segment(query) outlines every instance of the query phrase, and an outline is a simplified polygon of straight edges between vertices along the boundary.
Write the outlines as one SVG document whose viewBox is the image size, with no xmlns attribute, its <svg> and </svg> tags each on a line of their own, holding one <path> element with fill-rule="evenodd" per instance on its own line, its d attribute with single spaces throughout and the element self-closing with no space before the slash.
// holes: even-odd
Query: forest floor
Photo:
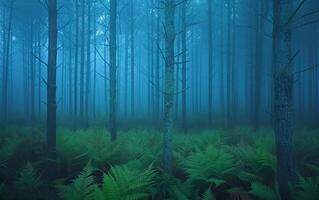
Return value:
<svg viewBox="0 0 319 200">
<path fill-rule="evenodd" d="M 57 179 L 49 182 L 45 177 L 45 132 L 44 128 L 18 127 L 7 127 L 0 131 L 0 199 L 33 199 L 94 200 L 106 199 L 111 200 L 165 199 L 181 200 L 232 199 L 239 199 L 248 200 L 253 199 L 280 200 L 276 186 L 276 156 L 274 136 L 272 128 L 262 128 L 257 132 L 248 127 L 239 127 L 231 129 L 217 129 L 196 131 L 185 134 L 176 132 L 173 137 L 173 159 L 174 177 L 164 175 L 161 168 L 162 152 L 162 137 L 159 131 L 148 129 L 134 129 L 126 131 L 120 131 L 118 140 L 112 144 L 106 129 L 95 129 L 72 131 L 68 129 L 59 128 L 57 136 Z M 298 176 L 298 180 L 292 188 L 294 198 L 302 200 L 317 199 L 319 195 L 319 129 L 297 129 L 294 140 L 295 146 L 295 154 Z"/>
</svg>

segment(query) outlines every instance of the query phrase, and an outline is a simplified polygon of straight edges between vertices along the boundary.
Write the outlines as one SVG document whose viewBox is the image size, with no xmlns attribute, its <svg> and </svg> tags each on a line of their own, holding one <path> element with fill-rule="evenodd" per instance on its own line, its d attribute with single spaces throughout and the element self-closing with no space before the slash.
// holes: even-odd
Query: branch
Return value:
<svg viewBox="0 0 319 200">
<path fill-rule="evenodd" d="M 302 70 L 297 71 L 293 73 L 295 75 L 301 73 L 303 73 L 307 71 L 315 69 L 315 68 L 319 67 L 319 64 L 317 64 L 312 66 L 311 66 Z"/>
</svg>

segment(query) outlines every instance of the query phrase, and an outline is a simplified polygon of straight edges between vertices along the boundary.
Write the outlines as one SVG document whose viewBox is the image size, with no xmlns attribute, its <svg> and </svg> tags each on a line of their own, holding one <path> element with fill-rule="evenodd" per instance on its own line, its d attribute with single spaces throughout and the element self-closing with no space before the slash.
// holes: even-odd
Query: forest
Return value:
<svg viewBox="0 0 319 200">
<path fill-rule="evenodd" d="M 319 198 L 319 0 L 0 0 L 0 200 L 315 200 Z"/>
</svg>

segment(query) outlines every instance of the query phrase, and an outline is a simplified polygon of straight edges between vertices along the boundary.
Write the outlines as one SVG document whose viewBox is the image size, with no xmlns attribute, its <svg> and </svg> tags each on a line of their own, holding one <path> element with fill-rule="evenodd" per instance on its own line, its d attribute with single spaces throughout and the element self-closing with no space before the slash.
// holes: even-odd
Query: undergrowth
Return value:
<svg viewBox="0 0 319 200">
<path fill-rule="evenodd" d="M 45 177 L 45 137 L 43 129 L 11 127 L 0 133 L 0 199 L 45 199 L 50 194 L 51 199 L 74 200 L 105 200 L 174 199 L 178 200 L 217 199 L 257 199 L 276 200 L 280 199 L 276 184 L 276 156 L 274 136 L 271 129 L 265 128 L 255 132 L 246 127 L 240 127 L 229 130 L 205 130 L 200 132 L 184 134 L 175 132 L 173 138 L 173 159 L 174 177 L 168 176 L 163 173 L 161 164 L 162 154 L 162 137 L 160 132 L 152 130 L 140 129 L 120 132 L 118 140 L 114 143 L 110 142 L 109 134 L 103 129 L 85 130 L 72 131 L 67 129 L 58 129 L 57 140 L 57 179 L 53 181 L 47 181 Z M 292 190 L 295 199 L 309 200 L 316 199 L 319 195 L 319 131 L 305 129 L 295 133 L 295 153 L 299 178 Z"/>
</svg>

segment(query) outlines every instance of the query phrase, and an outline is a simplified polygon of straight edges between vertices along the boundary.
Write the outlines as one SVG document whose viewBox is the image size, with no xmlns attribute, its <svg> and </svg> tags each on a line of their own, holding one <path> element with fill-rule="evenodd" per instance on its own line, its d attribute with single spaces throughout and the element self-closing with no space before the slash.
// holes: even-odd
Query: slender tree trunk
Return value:
<svg viewBox="0 0 319 200">
<path fill-rule="evenodd" d="M 74 122 L 75 128 L 77 123 L 78 105 L 78 67 L 79 41 L 79 0 L 76 0 L 75 5 L 75 13 L 76 11 L 75 18 L 76 21 L 75 26 L 75 45 L 74 66 L 74 116 L 75 124 Z"/>
<path fill-rule="evenodd" d="M 163 147 L 164 153 L 163 152 L 164 157 L 163 162 L 164 172 L 170 175 L 172 174 L 172 140 L 173 118 L 174 91 L 174 64 L 175 66 L 174 57 L 175 30 L 175 0 L 165 0 L 165 60 L 165 82 L 164 105 L 164 149 Z"/>
<path fill-rule="evenodd" d="M 231 84 L 232 86 L 231 79 L 231 39 L 231 13 L 230 0 L 227 0 L 228 9 L 227 18 L 227 127 L 231 127 L 232 125 L 231 105 L 232 94 L 231 89 Z"/>
<path fill-rule="evenodd" d="M 220 28 L 221 32 L 220 37 L 220 42 L 221 48 L 220 53 L 221 51 L 220 58 L 220 88 L 221 112 L 222 120 L 224 120 L 225 108 L 225 98 L 224 89 L 225 91 L 224 84 L 224 47 L 224 10 L 224 2 L 222 2 L 221 5 L 221 11 Z"/>
<path fill-rule="evenodd" d="M 186 20 L 186 3 L 185 1 L 182 5 L 182 31 L 181 35 L 182 49 L 182 70 L 181 68 L 182 74 L 182 83 L 181 87 L 182 93 L 182 123 L 183 131 L 186 132 L 187 132 L 187 93 L 186 89 L 187 85 L 187 68 L 186 70 L 187 64 L 187 60 L 186 62 L 187 56 L 187 44 L 186 35 L 187 31 Z"/>
<path fill-rule="evenodd" d="M 213 59 L 212 55 L 213 51 L 212 36 L 212 2 L 211 0 L 207 0 L 208 8 L 208 124 L 210 125 L 212 122 L 212 103 L 213 77 Z"/>
<path fill-rule="evenodd" d="M 263 44 L 264 40 L 263 41 L 264 35 L 264 20 L 262 16 L 260 15 L 264 15 L 265 3 L 264 1 L 256 1 L 255 5 L 256 13 L 256 24 L 255 22 L 256 28 L 255 35 L 256 41 L 255 62 L 255 87 L 254 110 L 253 125 L 255 130 L 259 129 L 260 121 L 260 117 L 261 97 L 261 85 L 263 61 L 263 48 L 264 48 Z"/>
<path fill-rule="evenodd" d="M 6 33 L 5 31 L 5 21 L 4 24 L 4 35 L 5 33 L 7 34 L 7 37 L 3 36 L 4 41 L 2 42 L 6 43 L 2 46 L 4 46 L 4 54 L 3 52 L 4 57 L 3 74 L 2 95 L 2 113 L 3 117 L 2 121 L 4 124 L 7 120 L 8 110 L 8 92 L 9 72 L 9 65 L 10 49 L 11 35 L 12 19 L 13 5 L 14 1 L 12 0 L 11 0 L 9 4 L 9 15 L 7 32 Z"/>
<path fill-rule="evenodd" d="M 93 118 L 96 119 L 96 96 L 97 84 L 96 75 L 97 75 L 96 71 L 97 67 L 97 63 L 96 58 L 97 60 L 97 54 L 96 50 L 97 46 L 97 39 L 96 34 L 97 30 L 96 23 L 97 25 L 96 12 L 94 12 L 93 20 L 94 18 L 93 27 L 93 31 L 94 49 L 94 61 L 93 66 L 94 64 L 94 68 L 93 73 L 94 71 L 93 80 L 93 106 L 92 104 L 93 110 Z M 96 10 L 96 1 L 93 6 L 93 9 Z"/>
<path fill-rule="evenodd" d="M 293 60 L 291 46 L 291 28 L 292 24 L 291 20 L 292 10 L 292 0 L 273 0 L 273 11 L 274 15 L 273 32 L 273 48 L 274 90 L 274 99 L 273 103 L 274 111 L 274 127 L 276 139 L 277 155 L 277 179 L 280 193 L 283 200 L 291 199 L 289 184 L 293 182 L 296 175 L 295 170 L 293 152 L 293 81 Z"/>
<path fill-rule="evenodd" d="M 87 26 L 87 50 L 86 56 L 87 56 L 86 62 L 87 60 L 86 73 L 86 84 L 85 93 L 86 91 L 85 98 L 85 127 L 88 128 L 89 124 L 89 100 L 90 92 L 91 72 L 91 49 L 90 47 L 91 43 L 91 1 L 89 0 L 87 2 L 87 10 L 88 14 L 87 21 L 88 21 Z"/>
<path fill-rule="evenodd" d="M 156 38 L 156 58 L 155 77 L 155 115 L 155 121 L 157 121 L 159 120 L 160 112 L 160 36 L 160 9 L 157 9 L 157 22 L 156 33 L 157 31 Z M 160 0 L 158 0 L 158 7 L 160 4 Z"/>
<path fill-rule="evenodd" d="M 35 64 L 34 60 L 35 56 L 34 41 L 34 24 L 35 23 L 31 22 L 30 43 L 30 66 L 31 72 L 30 76 L 31 90 L 31 107 L 30 105 L 31 111 L 31 121 L 33 122 L 35 118 Z"/>
<path fill-rule="evenodd" d="M 134 7 L 133 0 L 131 0 L 130 7 L 131 5 L 131 31 L 130 29 L 131 33 L 131 115 L 133 118 L 135 111 L 135 83 L 134 79 L 135 71 L 135 52 L 134 29 Z"/>
<path fill-rule="evenodd" d="M 42 75 L 42 65 L 40 60 L 38 62 L 38 117 L 39 121 L 41 121 L 42 107 Z M 41 48 L 41 29 L 40 22 L 39 22 L 38 39 L 38 58 L 41 59 L 42 55 Z"/>
<path fill-rule="evenodd" d="M 111 137 L 111 141 L 115 141 L 117 138 L 117 130 L 116 119 L 117 115 L 116 110 L 116 67 L 117 69 L 116 62 L 116 47 L 117 43 L 116 38 L 116 26 L 117 4 L 117 0 L 110 0 L 110 22 L 109 20 L 110 28 L 109 33 L 110 45 L 109 49 L 110 67 L 109 66 L 110 74 L 110 113 L 109 126 Z"/>
<path fill-rule="evenodd" d="M 72 118 L 73 108 L 73 98 L 72 87 L 73 89 L 72 80 L 72 67 L 73 65 L 72 60 L 73 52 L 72 45 L 73 41 L 70 36 L 69 41 L 69 54 L 68 63 L 68 98 L 68 110 L 70 119 Z M 72 29 L 72 25 L 70 25 L 69 30 L 69 34 L 71 35 L 73 34 Z"/>
<path fill-rule="evenodd" d="M 84 111 L 85 113 L 84 106 L 84 95 L 84 78 L 85 56 L 85 0 L 82 0 L 81 3 L 82 3 L 81 8 L 82 8 L 81 27 L 81 60 L 80 65 L 81 63 L 80 72 L 80 117 L 81 123 L 83 123 Z"/>
<path fill-rule="evenodd" d="M 128 113 L 127 109 L 128 110 L 127 106 L 128 104 L 128 73 L 128 57 L 129 41 L 129 37 L 128 30 L 126 27 L 125 38 L 125 61 L 124 78 L 124 113 L 126 117 Z"/>
<path fill-rule="evenodd" d="M 48 160 L 52 161 L 48 165 L 48 173 L 51 178 L 55 178 L 56 172 L 56 130 L 56 112 L 57 108 L 56 99 L 56 79 L 57 45 L 57 0 L 48 0 L 48 58 L 48 62 L 47 79 L 48 77 L 47 86 L 47 142 Z"/>
</svg>

